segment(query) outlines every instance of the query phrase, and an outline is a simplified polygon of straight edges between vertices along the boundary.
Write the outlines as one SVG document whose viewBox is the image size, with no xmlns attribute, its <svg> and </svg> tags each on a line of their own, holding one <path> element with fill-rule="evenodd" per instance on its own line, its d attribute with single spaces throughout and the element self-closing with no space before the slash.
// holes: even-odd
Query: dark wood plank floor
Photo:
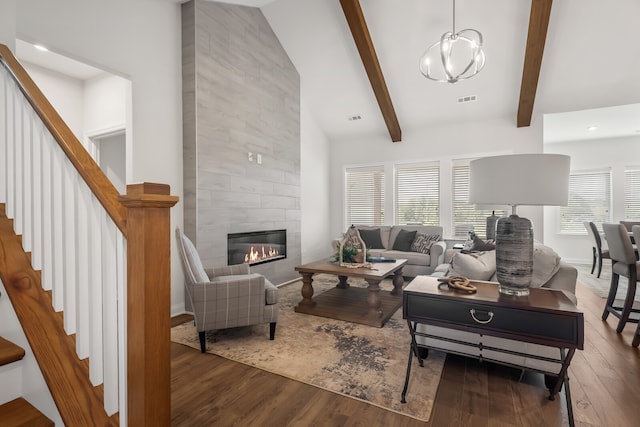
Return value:
<svg viewBox="0 0 640 427">
<path fill-rule="evenodd" d="M 380 408 L 218 357 L 177 344 L 172 344 L 172 426 L 183 426 L 439 426 L 568 426 L 564 395 L 554 401 L 548 401 L 541 375 L 528 372 L 519 383 L 520 371 L 456 356 L 448 355 L 430 422 L 425 423 Z M 585 351 L 577 351 L 570 369 L 570 381 L 576 426 L 611 426 L 622 427 L 639 425 L 637 403 L 640 392 L 640 351 L 630 346 L 636 324 L 628 324 L 621 335 L 615 333 L 616 319 L 611 315 L 606 323 L 600 319 L 605 300 L 579 285 L 577 291 L 579 306 L 585 313 Z M 175 323 L 186 320 L 180 317 Z"/>
</svg>

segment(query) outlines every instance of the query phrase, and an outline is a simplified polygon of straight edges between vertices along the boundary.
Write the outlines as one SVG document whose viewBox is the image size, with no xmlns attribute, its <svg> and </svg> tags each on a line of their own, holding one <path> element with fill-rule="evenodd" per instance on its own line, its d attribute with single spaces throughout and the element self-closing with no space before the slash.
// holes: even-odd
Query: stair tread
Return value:
<svg viewBox="0 0 640 427">
<path fill-rule="evenodd" d="M 3 427 L 17 427 L 24 426 L 35 427 L 54 426 L 54 422 L 40 412 L 40 411 L 23 398 L 17 398 L 0 406 L 0 419 Z"/>
<path fill-rule="evenodd" d="M 25 350 L 21 347 L 7 340 L 0 336 L 0 366 L 2 366 L 22 359 L 25 354 Z"/>
</svg>

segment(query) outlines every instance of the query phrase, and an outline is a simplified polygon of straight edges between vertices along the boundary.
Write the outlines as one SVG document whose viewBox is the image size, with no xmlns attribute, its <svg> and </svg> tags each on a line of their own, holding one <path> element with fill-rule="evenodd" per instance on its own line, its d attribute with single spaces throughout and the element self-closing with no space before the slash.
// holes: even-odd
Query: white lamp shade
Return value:
<svg viewBox="0 0 640 427">
<path fill-rule="evenodd" d="M 480 205 L 553 205 L 557 206 L 568 205 L 568 187 L 570 167 L 570 157 L 565 155 L 551 154 L 517 154 L 513 155 L 495 156 L 477 159 L 470 162 L 470 184 L 469 203 L 474 203 Z"/>
</svg>

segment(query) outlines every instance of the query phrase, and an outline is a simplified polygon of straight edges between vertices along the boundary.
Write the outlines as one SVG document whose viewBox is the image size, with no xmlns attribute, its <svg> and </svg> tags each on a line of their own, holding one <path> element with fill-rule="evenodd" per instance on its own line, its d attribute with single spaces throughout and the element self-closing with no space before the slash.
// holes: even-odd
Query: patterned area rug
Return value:
<svg viewBox="0 0 640 427">
<path fill-rule="evenodd" d="M 592 265 L 578 264 L 572 264 L 578 271 L 578 281 L 590 289 L 599 296 L 603 298 L 607 298 L 609 292 L 611 280 L 611 264 L 609 260 L 605 260 L 600 278 L 597 278 L 597 267 L 593 274 L 590 273 Z M 616 299 L 623 300 L 626 296 L 628 280 L 624 277 L 620 277 Z M 635 301 L 640 301 L 640 292 L 636 292 Z"/>
<path fill-rule="evenodd" d="M 275 340 L 269 341 L 268 324 L 211 332 L 207 333 L 207 352 L 217 355 L 353 398 L 424 421 L 429 419 L 436 394 L 445 358 L 444 354 L 432 350 L 422 369 L 414 358 L 406 404 L 399 403 L 404 382 L 410 343 L 410 336 L 406 323 L 402 318 L 402 309 L 398 310 L 382 328 L 373 327 L 294 312 L 294 307 L 301 299 L 301 281 L 297 281 L 279 288 L 280 308 Z M 191 321 L 172 328 L 172 341 L 199 349 L 198 335 Z M 337 278 L 329 275 L 316 275 L 314 279 L 314 290 L 316 295 L 335 286 Z M 349 278 L 351 286 L 366 286 L 364 280 Z M 392 290 L 391 280 L 383 280 L 381 289 Z"/>
</svg>

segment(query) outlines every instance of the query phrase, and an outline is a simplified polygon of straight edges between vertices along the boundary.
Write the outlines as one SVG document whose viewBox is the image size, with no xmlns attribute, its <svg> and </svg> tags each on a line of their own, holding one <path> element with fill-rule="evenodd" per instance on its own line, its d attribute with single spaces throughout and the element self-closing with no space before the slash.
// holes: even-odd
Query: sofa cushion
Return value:
<svg viewBox="0 0 640 427">
<path fill-rule="evenodd" d="M 410 231 L 402 229 L 397 235 L 393 244 L 392 250 L 404 251 L 409 252 L 411 249 L 411 245 L 415 238 L 417 231 Z"/>
<path fill-rule="evenodd" d="M 420 253 L 429 254 L 432 246 L 436 241 L 440 240 L 440 235 L 436 234 L 430 234 L 418 232 L 415 237 L 411 245 L 411 251 Z"/>
<path fill-rule="evenodd" d="M 362 239 L 365 243 L 367 249 L 383 249 L 384 247 L 381 240 L 381 235 L 379 227 L 374 229 L 360 229 L 358 230 Z"/>
<path fill-rule="evenodd" d="M 385 250 L 381 255 L 388 258 L 401 259 L 407 259 L 407 265 L 411 265 L 430 266 L 431 261 L 431 257 L 429 254 L 425 254 L 417 252 L 389 250 Z"/>
<path fill-rule="evenodd" d="M 485 281 L 490 279 L 496 271 L 496 264 L 495 251 L 485 251 L 487 252 L 465 253 L 457 253 L 453 256 L 450 267 L 447 274 L 449 275 L 462 276 L 474 280 L 481 280 Z"/>
<path fill-rule="evenodd" d="M 359 225 L 355 225 L 359 231 L 366 230 L 370 230 L 379 229 L 380 235 L 381 240 L 384 248 L 387 249 L 391 248 L 389 241 L 390 233 L 392 226 L 375 226 Z"/>
</svg>

